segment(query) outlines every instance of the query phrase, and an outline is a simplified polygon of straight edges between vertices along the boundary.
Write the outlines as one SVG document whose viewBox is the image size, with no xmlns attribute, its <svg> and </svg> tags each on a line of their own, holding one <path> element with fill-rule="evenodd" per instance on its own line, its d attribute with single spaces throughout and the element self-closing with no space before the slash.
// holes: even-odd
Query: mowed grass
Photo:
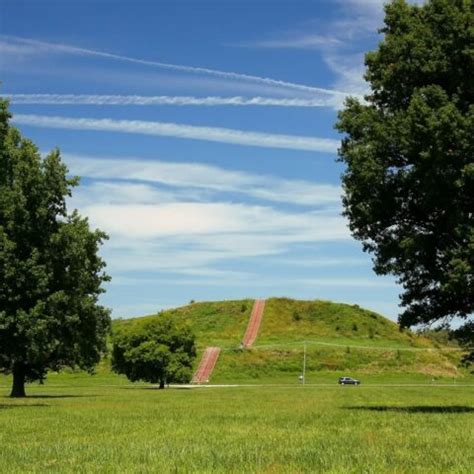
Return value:
<svg viewBox="0 0 474 474">
<path fill-rule="evenodd" d="M 134 385 L 110 374 L 92 377 L 65 374 L 52 376 L 45 386 L 28 386 L 29 399 L 23 400 L 7 399 L 9 380 L 0 377 L 0 419 L 0 471 L 5 472 L 320 472 L 351 472 L 470 473 L 474 464 L 474 386 L 397 386 L 363 385 L 359 387 L 289 385 L 157 390 L 145 385 Z"/>
</svg>

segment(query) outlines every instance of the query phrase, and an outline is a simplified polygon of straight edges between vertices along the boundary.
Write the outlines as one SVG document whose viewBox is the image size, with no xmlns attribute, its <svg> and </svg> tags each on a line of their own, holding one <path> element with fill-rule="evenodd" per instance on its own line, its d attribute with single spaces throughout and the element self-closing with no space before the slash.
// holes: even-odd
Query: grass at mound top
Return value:
<svg viewBox="0 0 474 474">
<path fill-rule="evenodd" d="M 162 314 L 170 314 L 179 322 L 185 323 L 189 326 L 196 336 L 197 347 L 201 349 L 208 346 L 237 347 L 243 336 L 249 319 L 254 300 L 245 300 L 193 303 L 183 307 L 164 311 Z M 114 321 L 114 326 L 122 326 L 142 324 L 151 318 L 159 317 L 160 314 L 138 318 Z"/>
<path fill-rule="evenodd" d="M 376 346 L 405 347 L 433 347 L 433 343 L 427 339 L 417 336 L 410 331 L 400 331 L 397 324 L 374 312 L 355 305 L 351 305 L 318 300 L 310 301 L 304 301 L 285 298 L 271 298 L 267 302 L 258 339 L 256 345 L 285 343 L 304 340 Z"/>
<path fill-rule="evenodd" d="M 143 385 L 113 385 L 108 378 L 95 377 L 95 385 L 86 385 L 87 378 L 73 380 L 67 374 L 51 378 L 49 385 L 29 387 L 30 398 L 23 400 L 0 399 L 0 467 L 7 472 L 273 472 L 404 472 L 417 473 L 438 472 L 469 473 L 474 465 L 474 387 L 457 386 L 393 387 L 368 386 L 352 387 L 304 387 L 299 386 L 277 387 L 201 388 L 191 390 L 155 390 Z M 0 396 L 9 392 L 0 377 Z"/>
</svg>

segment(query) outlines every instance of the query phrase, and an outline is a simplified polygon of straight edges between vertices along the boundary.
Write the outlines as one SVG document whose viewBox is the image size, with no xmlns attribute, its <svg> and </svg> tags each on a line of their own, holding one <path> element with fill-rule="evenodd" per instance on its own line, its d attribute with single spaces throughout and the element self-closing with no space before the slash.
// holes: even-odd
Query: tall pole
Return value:
<svg viewBox="0 0 474 474">
<path fill-rule="evenodd" d="M 303 384 L 305 384 L 306 378 L 306 341 L 304 344 L 304 361 L 303 374 L 304 372 L 303 379 Z"/>
</svg>

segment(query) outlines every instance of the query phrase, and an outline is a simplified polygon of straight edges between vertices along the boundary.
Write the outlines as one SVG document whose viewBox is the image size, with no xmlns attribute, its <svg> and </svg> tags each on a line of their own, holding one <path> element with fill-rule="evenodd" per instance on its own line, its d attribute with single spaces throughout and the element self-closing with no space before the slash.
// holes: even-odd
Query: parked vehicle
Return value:
<svg viewBox="0 0 474 474">
<path fill-rule="evenodd" d="M 360 385 L 361 382 L 359 380 L 351 378 L 352 377 L 341 377 L 338 379 L 338 383 L 342 385 Z"/>
</svg>

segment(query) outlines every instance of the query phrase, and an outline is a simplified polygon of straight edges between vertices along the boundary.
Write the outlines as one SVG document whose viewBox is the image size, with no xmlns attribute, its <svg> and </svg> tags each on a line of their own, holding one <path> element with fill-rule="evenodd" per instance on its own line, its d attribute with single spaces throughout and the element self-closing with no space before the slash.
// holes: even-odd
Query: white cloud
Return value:
<svg viewBox="0 0 474 474">
<path fill-rule="evenodd" d="M 170 278 L 180 277 L 175 281 L 182 281 L 181 276 L 195 276 L 207 279 L 213 279 L 218 278 L 221 282 L 225 280 L 227 285 L 230 281 L 235 282 L 240 281 L 244 282 L 255 276 L 254 274 L 246 272 L 242 272 L 227 270 L 221 270 L 213 268 L 199 267 L 201 268 L 178 268 L 169 268 L 168 274 L 176 276 Z M 154 284 L 165 281 L 169 282 L 168 278 L 164 279 L 157 277 L 150 277 L 141 275 L 137 275 L 129 272 L 126 276 L 121 275 L 114 279 L 114 283 L 119 285 L 128 286 L 150 284 Z"/>
<path fill-rule="evenodd" d="M 327 278 L 329 277 L 319 278 L 305 278 L 297 280 L 299 284 L 315 288 L 322 287 L 333 287 L 337 288 L 342 287 L 365 288 L 380 287 L 395 288 L 396 284 L 395 281 L 386 279 L 375 278 L 363 278 L 358 276 L 353 278 L 337 277 Z"/>
<path fill-rule="evenodd" d="M 337 45 L 341 43 L 338 39 L 333 37 L 309 33 L 303 33 L 305 34 L 289 35 L 285 35 L 284 37 L 265 40 L 260 40 L 252 42 L 246 42 L 237 44 L 236 46 L 240 46 L 256 48 L 281 49 L 318 49 L 332 45 Z"/>
<path fill-rule="evenodd" d="M 278 264 L 301 267 L 319 268 L 328 267 L 333 267 L 366 266 L 371 262 L 366 259 L 354 257 L 330 257 L 320 256 L 322 257 L 302 258 L 275 258 L 273 261 Z"/>
<path fill-rule="evenodd" d="M 337 215 L 330 215 L 311 212 L 303 213 L 286 213 L 269 207 L 232 203 L 190 203 L 180 202 L 174 203 L 142 205 L 138 204 L 99 204 L 87 206 L 85 212 L 93 223 L 114 235 L 127 236 L 134 238 L 149 239 L 165 236 L 221 235 L 227 237 L 233 234 L 251 235 L 258 240 L 258 234 L 268 235 L 273 241 L 308 241 L 344 239 L 349 236 L 345 220 Z M 231 247 L 235 243 L 228 241 Z"/>
<path fill-rule="evenodd" d="M 308 212 L 301 213 L 278 211 L 270 207 L 220 202 L 216 203 L 172 202 L 161 204 L 83 204 L 79 206 L 80 212 L 88 216 L 93 227 L 101 228 L 110 234 L 111 238 L 105 247 L 103 253 L 113 272 L 140 270 L 182 272 L 184 268 L 188 274 L 197 269 L 210 268 L 218 264 L 250 258 L 286 254 L 300 244 L 341 241 L 351 239 L 345 219 L 336 214 Z"/>
<path fill-rule="evenodd" d="M 325 62 L 336 76 L 336 80 L 332 83 L 334 88 L 342 88 L 351 92 L 355 96 L 362 96 L 369 91 L 369 85 L 363 77 L 365 71 L 364 58 L 366 51 L 377 48 L 377 41 L 381 39 L 377 31 L 383 26 L 384 16 L 384 6 L 389 0 L 335 0 L 341 9 L 341 16 L 328 27 L 339 41 L 339 45 L 335 44 L 331 47 L 326 48 L 323 55 Z M 407 0 L 412 4 L 422 4 L 424 0 Z"/>
<path fill-rule="evenodd" d="M 53 94 L 5 94 L 15 104 L 43 104 L 66 105 L 139 105 L 143 106 L 162 105 L 189 106 L 264 106 L 287 107 L 317 107 L 332 106 L 336 100 L 331 97 L 317 98 L 286 98 L 264 97 L 248 97 L 236 96 L 230 97 L 210 96 L 206 97 L 184 96 L 148 96 L 126 95 L 95 95 Z"/>
<path fill-rule="evenodd" d="M 69 204 L 88 216 L 93 227 L 101 228 L 110 234 L 111 238 L 102 251 L 113 275 L 134 271 L 165 272 L 210 278 L 223 275 L 215 266 L 229 262 L 288 253 L 296 246 L 309 243 L 346 240 L 350 238 L 346 222 L 339 214 L 340 202 L 340 187 L 336 186 L 257 175 L 194 163 L 174 163 L 157 161 L 101 159 L 66 154 L 64 158 L 73 172 L 89 179 L 76 190 Z M 272 207 L 242 203 L 215 201 L 222 192 L 240 193 L 254 198 L 322 208 L 320 212 L 302 212 L 277 210 Z"/>
<path fill-rule="evenodd" d="M 241 286 L 246 287 L 250 285 L 254 288 L 286 288 L 290 289 L 306 287 L 313 288 L 316 292 L 320 288 L 330 288 L 334 289 L 347 288 L 352 288 L 356 289 L 361 288 L 385 288 L 396 289 L 397 285 L 395 281 L 387 279 L 383 279 L 375 277 L 371 278 L 362 278 L 358 277 L 350 278 L 341 277 L 323 278 L 314 278 L 272 277 L 263 279 L 257 274 L 251 274 L 235 275 L 231 272 L 221 271 L 215 277 L 211 271 L 208 275 L 204 274 L 205 278 L 198 280 L 182 278 L 183 277 L 164 277 L 144 278 L 139 276 L 133 277 L 118 277 L 117 282 L 121 285 L 131 286 L 148 284 L 153 285 L 165 284 L 169 285 L 216 286 L 226 286 L 231 285 L 235 287 Z"/>
<path fill-rule="evenodd" d="M 98 179 L 135 180 L 187 189 L 185 196 L 198 198 L 195 191 L 235 193 L 263 200 L 310 206 L 330 206 L 340 208 L 342 190 L 340 186 L 294 179 L 283 179 L 268 175 L 259 175 L 225 169 L 220 167 L 191 162 L 184 163 L 168 162 L 158 160 L 122 159 L 107 159 L 68 154 L 63 154 L 64 158 L 68 165 L 72 174 Z M 165 195 L 150 187 L 135 185 L 128 185 L 128 193 L 134 192 L 141 200 L 148 195 L 157 202 L 169 200 L 172 193 L 167 191 Z M 123 183 L 115 185 L 101 183 L 100 187 L 107 186 L 104 195 L 114 196 L 113 189 L 120 194 L 124 194 Z M 130 195 L 120 197 L 125 202 L 130 202 Z M 171 198 L 176 200 L 176 193 Z M 91 196 L 90 189 L 86 195 Z M 179 194 L 183 198 L 183 190 Z"/>
<path fill-rule="evenodd" d="M 362 99 L 364 95 L 368 93 L 368 84 L 363 77 L 365 72 L 364 59 L 364 53 L 344 53 L 329 51 L 327 51 L 324 55 L 325 62 L 336 76 L 334 84 L 347 90 L 351 91 L 351 95 Z"/>
<path fill-rule="evenodd" d="M 372 12 L 373 15 L 381 16 L 383 13 L 383 9 L 385 4 L 390 3 L 390 0 L 336 0 L 336 2 L 347 8 L 347 4 L 348 5 L 357 11 Z M 406 0 L 411 4 L 420 5 L 424 3 L 424 0 Z"/>
<path fill-rule="evenodd" d="M 339 214 L 341 188 L 336 186 L 248 173 L 195 163 L 176 163 L 157 161 L 105 159 L 66 154 L 64 158 L 73 173 L 88 177 L 86 183 L 78 188 L 70 202 L 70 207 L 76 207 L 91 220 L 93 226 L 103 229 L 112 236 L 103 250 L 113 274 L 135 271 L 163 271 L 173 273 L 217 275 L 215 266 L 231 261 L 289 253 L 296 245 L 319 242 L 345 240 L 350 238 L 346 222 Z M 269 206 L 222 201 L 222 192 L 238 194 L 256 199 L 302 205 L 324 210 L 319 212 L 303 212 L 279 210 Z"/>
<path fill-rule="evenodd" d="M 313 151 L 332 153 L 336 152 L 339 144 L 338 140 L 305 136 L 275 134 L 223 128 L 195 126 L 172 123 L 131 120 L 97 119 L 87 118 L 76 118 L 27 114 L 16 114 L 13 121 L 19 124 L 50 128 L 81 130 L 107 131 L 182 138 L 260 147 Z"/>
<path fill-rule="evenodd" d="M 136 183 L 124 181 L 120 182 L 113 182 L 107 181 L 95 180 L 87 185 L 82 186 L 74 193 L 74 197 L 70 201 L 70 206 L 81 208 L 98 203 L 117 205 L 130 204 L 151 204 L 176 202 L 182 200 L 197 200 L 201 198 L 198 190 L 181 189 L 177 190 L 164 190 L 142 183 Z"/>
</svg>

